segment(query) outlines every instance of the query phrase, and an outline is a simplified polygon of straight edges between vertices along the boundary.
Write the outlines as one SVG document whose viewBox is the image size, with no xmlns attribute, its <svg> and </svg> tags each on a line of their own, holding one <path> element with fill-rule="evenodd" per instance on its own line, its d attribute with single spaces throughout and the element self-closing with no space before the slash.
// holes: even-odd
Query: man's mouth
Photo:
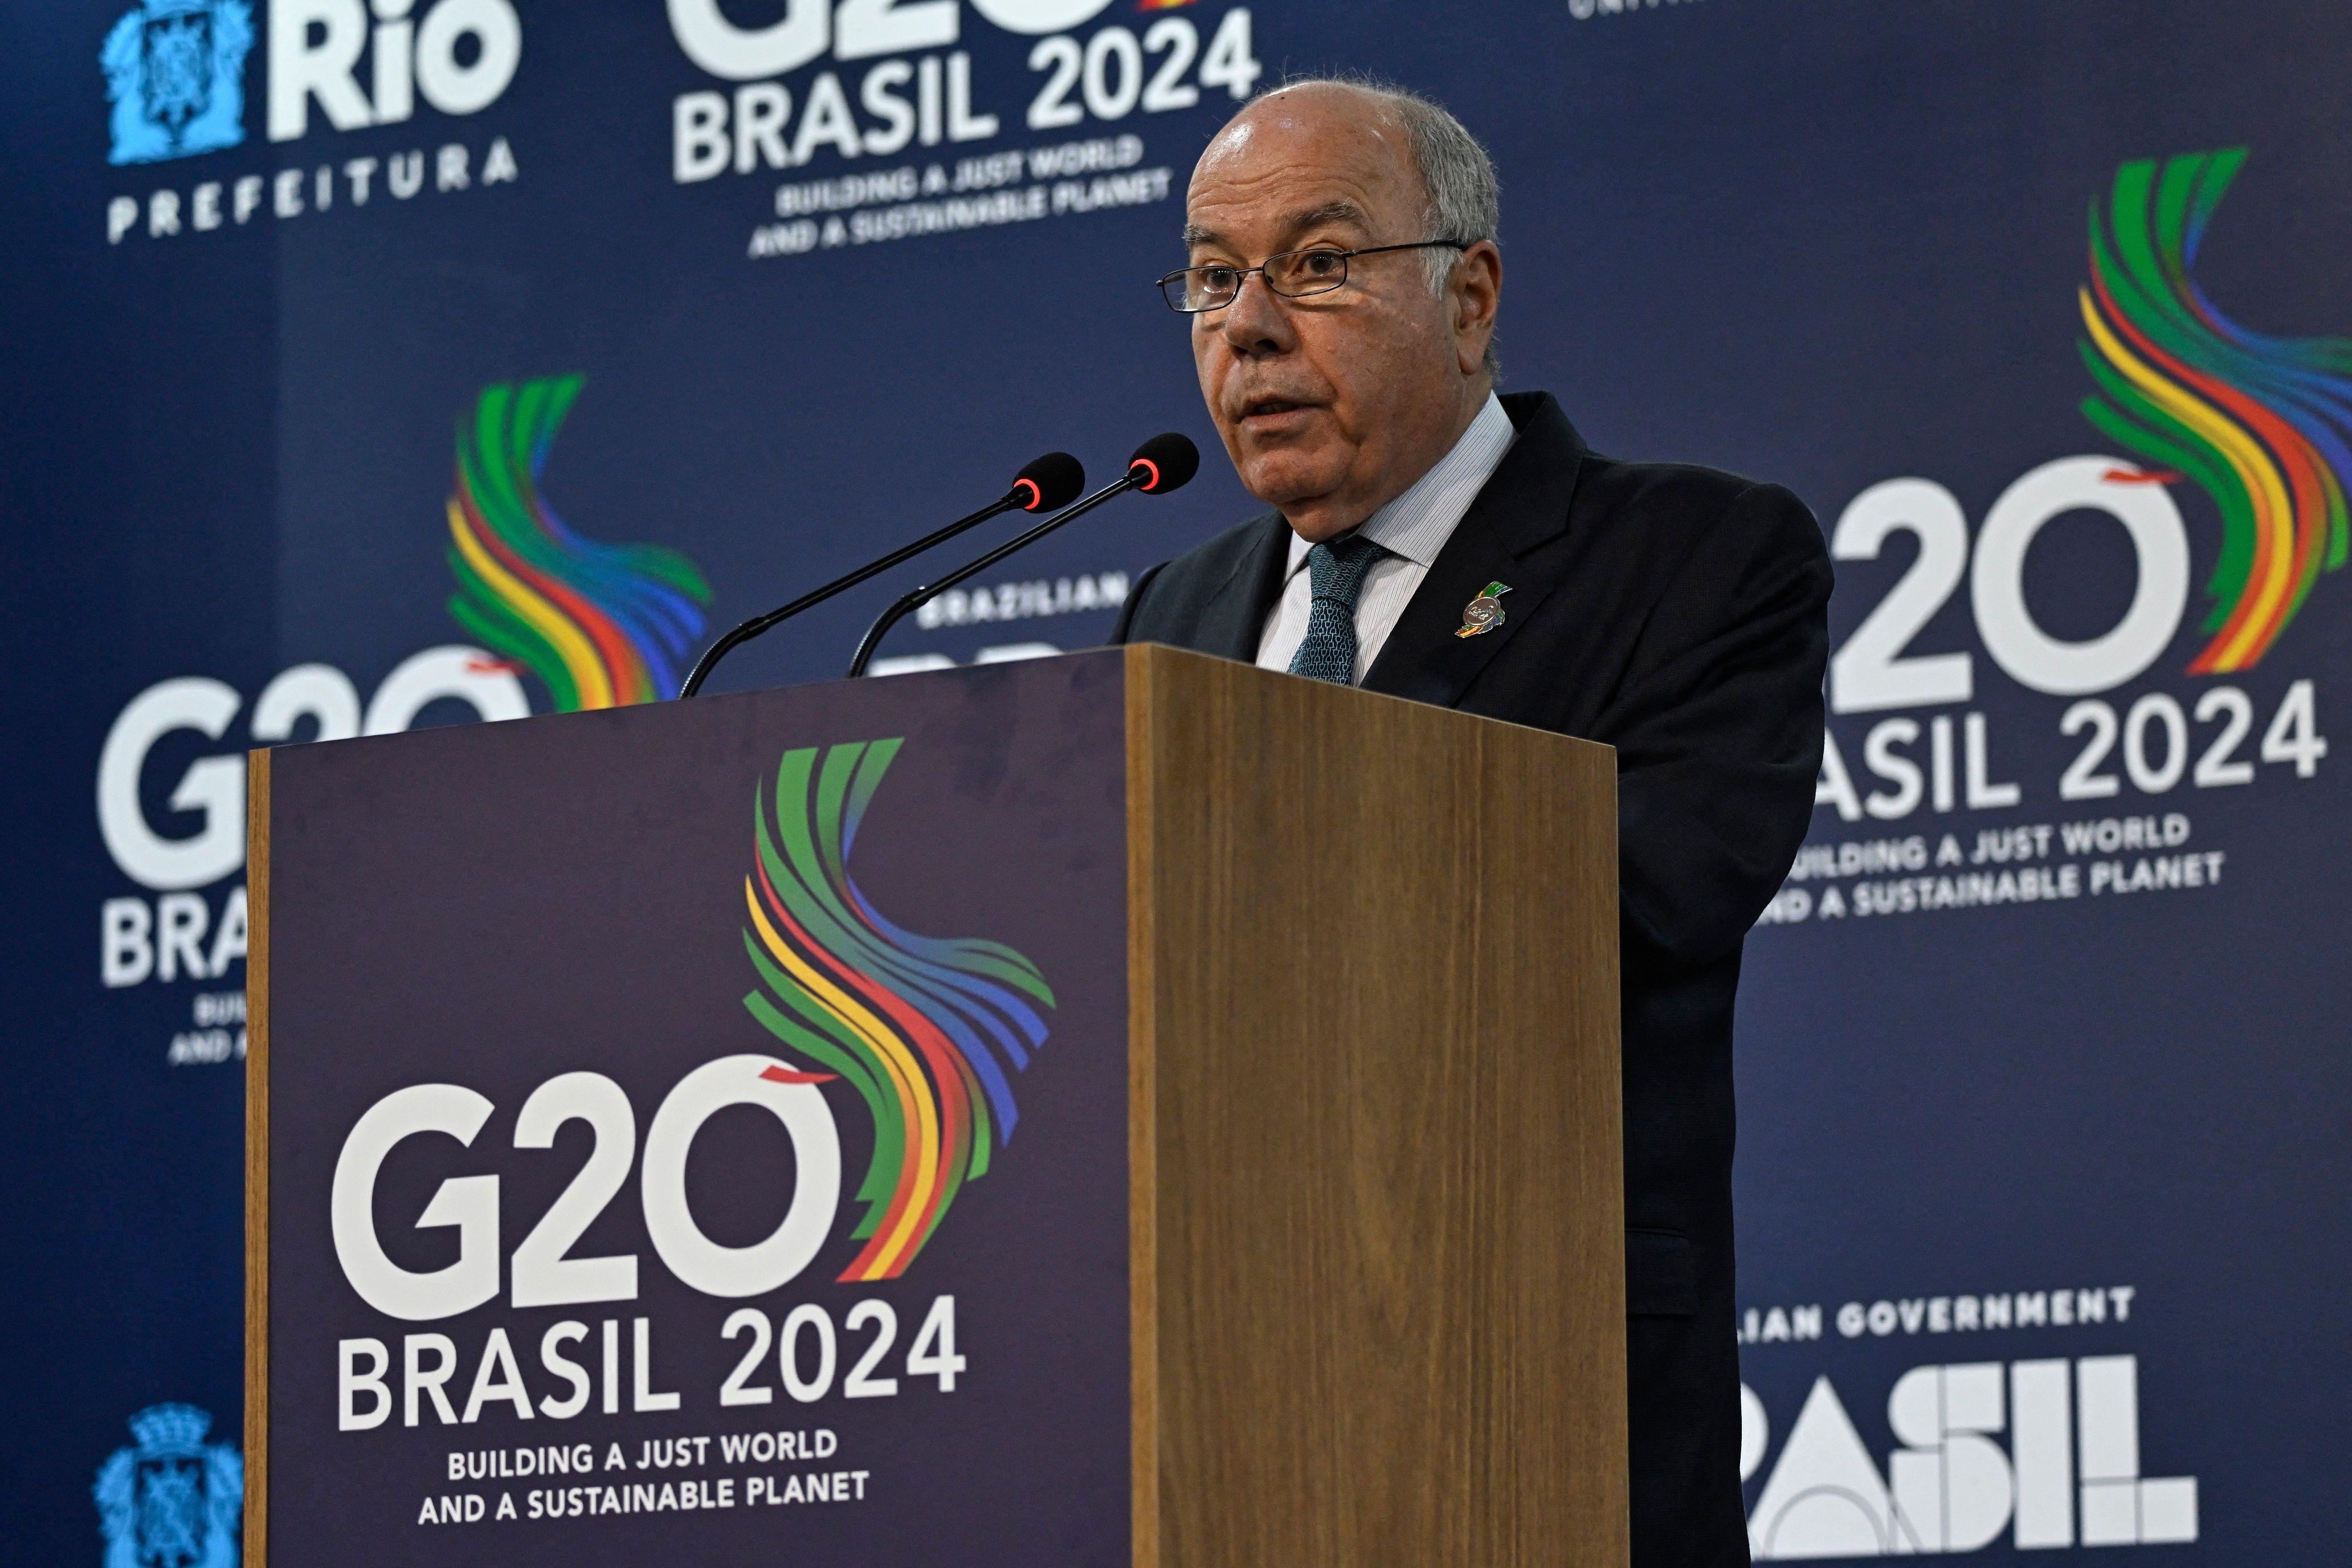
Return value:
<svg viewBox="0 0 2352 1568">
<path fill-rule="evenodd" d="M 1251 398 L 1241 405 L 1240 423 L 1246 428 L 1262 431 L 1280 428 L 1297 422 L 1297 418 L 1311 410 L 1315 405 L 1296 400 L 1269 395 Z"/>
</svg>

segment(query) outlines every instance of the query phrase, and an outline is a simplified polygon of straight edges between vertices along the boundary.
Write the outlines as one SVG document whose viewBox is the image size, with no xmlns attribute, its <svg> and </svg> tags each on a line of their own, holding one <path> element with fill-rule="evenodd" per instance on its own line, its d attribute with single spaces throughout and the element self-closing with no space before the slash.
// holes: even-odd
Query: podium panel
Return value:
<svg viewBox="0 0 2352 1568">
<path fill-rule="evenodd" d="M 255 1564 L 928 1564 L 1619 1562 L 1624 1557 L 1622 1253 L 1616 1121 L 1613 773 L 1606 749 L 1161 649 L 1131 650 L 281 749 L 254 754 L 248 1144 L 247 1559 Z"/>
</svg>

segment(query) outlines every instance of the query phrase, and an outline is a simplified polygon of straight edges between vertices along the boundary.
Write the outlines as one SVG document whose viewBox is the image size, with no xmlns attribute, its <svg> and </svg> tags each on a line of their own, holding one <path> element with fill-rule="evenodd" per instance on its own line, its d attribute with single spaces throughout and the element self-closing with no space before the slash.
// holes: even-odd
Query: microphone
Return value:
<svg viewBox="0 0 2352 1568">
<path fill-rule="evenodd" d="M 1084 467 L 1070 454 L 1055 451 L 1037 458 L 1022 469 L 1006 493 L 984 508 L 865 565 L 781 607 L 742 623 L 719 638 L 700 658 L 677 692 L 680 700 L 695 697 L 722 658 L 735 647 L 767 632 L 775 626 L 993 517 L 1009 510 L 1045 511 L 1066 505 L 1084 489 Z"/>
<path fill-rule="evenodd" d="M 1180 433 L 1169 432 L 1153 437 L 1138 447 L 1121 479 L 932 584 L 918 587 L 898 599 L 874 622 L 857 647 L 848 672 L 850 678 L 863 677 L 874 653 L 892 626 L 929 599 L 1025 547 L 1069 521 L 1129 489 L 1161 495 L 1185 485 L 1197 472 L 1201 458 L 1195 443 Z"/>
</svg>

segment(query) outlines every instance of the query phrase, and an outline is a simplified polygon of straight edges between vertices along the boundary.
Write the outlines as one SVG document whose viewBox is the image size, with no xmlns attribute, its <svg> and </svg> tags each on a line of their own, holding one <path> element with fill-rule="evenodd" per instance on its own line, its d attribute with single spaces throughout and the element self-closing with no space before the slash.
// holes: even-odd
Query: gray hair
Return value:
<svg viewBox="0 0 2352 1568">
<path fill-rule="evenodd" d="M 1499 244 L 1499 184 L 1489 152 L 1448 110 L 1432 99 L 1386 80 L 1364 75 L 1345 73 L 1286 78 L 1280 89 L 1307 86 L 1334 86 L 1362 93 L 1388 108 L 1402 124 L 1425 191 L 1423 237 Z M 1442 294 L 1460 257 L 1458 252 L 1434 247 L 1423 253 L 1423 270 L 1433 292 Z M 1490 376 L 1499 378 L 1499 360 L 1491 336 L 1484 365 Z"/>
</svg>

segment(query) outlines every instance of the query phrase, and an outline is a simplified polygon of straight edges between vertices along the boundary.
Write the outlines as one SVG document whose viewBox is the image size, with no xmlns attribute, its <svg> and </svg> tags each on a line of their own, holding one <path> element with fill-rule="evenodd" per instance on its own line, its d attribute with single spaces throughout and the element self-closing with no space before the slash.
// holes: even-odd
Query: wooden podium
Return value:
<svg viewBox="0 0 2352 1568">
<path fill-rule="evenodd" d="M 1622 1564 L 1627 1552 L 1613 754 L 1603 746 L 1146 646 L 1037 661 L 257 752 L 252 761 L 247 1559 L 258 1568 L 422 1563 L 1150 1564 L 1200 1568 Z"/>
</svg>

